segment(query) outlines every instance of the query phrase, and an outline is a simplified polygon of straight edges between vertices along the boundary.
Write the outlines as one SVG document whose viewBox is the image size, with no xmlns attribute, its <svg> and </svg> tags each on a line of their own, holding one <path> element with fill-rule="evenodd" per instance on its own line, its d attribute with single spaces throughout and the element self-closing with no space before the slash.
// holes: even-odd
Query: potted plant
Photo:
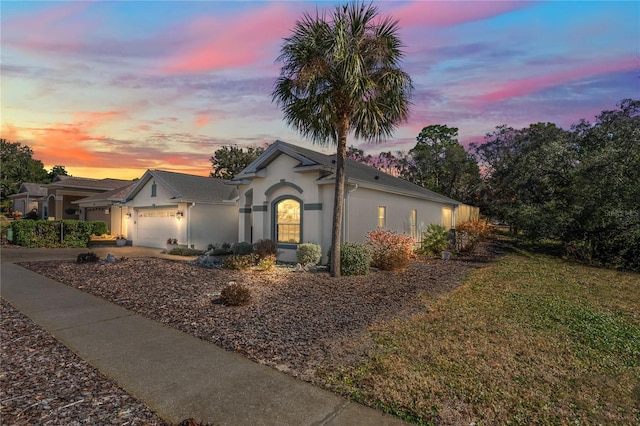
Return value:
<svg viewBox="0 0 640 426">
<path fill-rule="evenodd" d="M 166 251 L 169 252 L 174 249 L 177 248 L 178 248 L 178 243 L 177 239 L 173 238 L 168 238 L 167 240 L 166 247 Z"/>
<path fill-rule="evenodd" d="M 126 246 L 127 242 L 127 240 L 125 236 L 123 235 L 117 235 L 116 238 L 116 246 L 121 247 L 122 247 Z"/>
</svg>

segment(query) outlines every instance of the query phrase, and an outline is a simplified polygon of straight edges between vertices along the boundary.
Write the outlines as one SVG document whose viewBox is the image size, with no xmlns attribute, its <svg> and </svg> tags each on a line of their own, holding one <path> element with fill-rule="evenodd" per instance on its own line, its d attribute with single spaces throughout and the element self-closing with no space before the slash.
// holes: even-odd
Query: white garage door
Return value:
<svg viewBox="0 0 640 426">
<path fill-rule="evenodd" d="M 170 238 L 178 238 L 177 233 L 178 223 L 176 217 L 176 209 L 167 210 L 151 209 L 149 210 L 139 210 L 137 214 L 137 237 L 133 242 L 134 245 L 139 246 L 159 248 L 165 248 L 167 239 Z"/>
</svg>

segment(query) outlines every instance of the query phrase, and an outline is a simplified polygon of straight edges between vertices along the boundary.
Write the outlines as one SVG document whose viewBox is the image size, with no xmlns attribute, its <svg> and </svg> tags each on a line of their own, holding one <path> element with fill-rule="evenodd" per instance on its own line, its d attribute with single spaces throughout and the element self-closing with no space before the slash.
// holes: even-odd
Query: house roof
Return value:
<svg viewBox="0 0 640 426">
<path fill-rule="evenodd" d="M 30 198 L 42 198 L 46 197 L 47 193 L 47 187 L 43 184 L 36 183 L 22 182 L 20 186 L 17 193 L 9 196 L 9 198 L 16 198 L 26 196 Z"/>
<path fill-rule="evenodd" d="M 336 155 L 328 155 L 281 141 L 277 140 L 268 147 L 263 154 L 250 164 L 232 180 L 237 184 L 244 179 L 251 179 L 282 153 L 286 154 L 300 162 L 295 168 L 324 171 L 326 172 L 318 179 L 318 183 L 335 183 L 335 161 Z M 347 158 L 345 165 L 345 172 L 347 183 L 360 185 L 388 192 L 395 192 L 410 196 L 444 203 L 457 205 L 463 203 L 399 178 L 389 175 L 374 168 Z"/>
<path fill-rule="evenodd" d="M 111 204 L 123 201 L 126 195 L 137 182 L 138 181 L 129 181 L 129 183 L 118 188 L 108 191 L 100 193 L 95 194 L 81 199 L 76 201 L 72 201 L 72 204 Z"/>
<path fill-rule="evenodd" d="M 95 189 L 107 191 L 119 188 L 132 182 L 131 180 L 127 180 L 107 178 L 99 179 L 65 176 L 57 176 L 52 183 L 48 185 L 49 187 L 62 188 L 89 189 Z"/>
<path fill-rule="evenodd" d="M 215 178 L 192 175 L 159 170 L 147 170 L 143 176 L 130 190 L 124 199 L 125 202 L 133 199 L 149 180 L 154 179 L 159 183 L 166 187 L 173 195 L 172 199 L 178 202 L 202 202 L 217 203 L 235 200 L 238 195 L 237 188 L 227 185 L 227 181 Z"/>
</svg>

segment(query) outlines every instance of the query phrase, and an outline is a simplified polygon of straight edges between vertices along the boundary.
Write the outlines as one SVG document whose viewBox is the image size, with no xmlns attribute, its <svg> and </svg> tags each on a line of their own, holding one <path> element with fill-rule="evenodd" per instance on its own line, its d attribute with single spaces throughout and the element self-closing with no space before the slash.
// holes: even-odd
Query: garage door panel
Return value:
<svg viewBox="0 0 640 426">
<path fill-rule="evenodd" d="M 137 246 L 144 246 L 149 247 L 164 248 L 168 238 L 177 238 L 177 222 L 175 214 L 176 209 L 170 210 L 142 210 L 138 212 L 137 219 L 137 240 L 133 242 Z"/>
</svg>

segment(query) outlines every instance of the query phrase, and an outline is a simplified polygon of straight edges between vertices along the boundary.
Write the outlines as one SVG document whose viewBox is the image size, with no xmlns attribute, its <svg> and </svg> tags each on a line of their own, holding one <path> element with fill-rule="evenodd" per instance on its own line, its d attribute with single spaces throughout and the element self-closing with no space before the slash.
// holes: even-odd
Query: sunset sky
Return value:
<svg viewBox="0 0 640 426">
<path fill-rule="evenodd" d="M 61 164 L 75 177 L 139 178 L 147 168 L 207 175 L 211 169 L 210 157 L 220 145 L 262 145 L 278 139 L 314 148 L 283 122 L 282 114 L 270 97 L 281 64 L 275 62 L 282 42 L 305 11 L 329 10 L 337 3 L 324 1 L 105 1 L 45 2 L 1 1 L 1 137 L 29 145 L 47 169 Z M 552 122 L 565 128 L 583 118 L 592 121 L 601 110 L 614 109 L 623 98 L 640 98 L 640 1 L 384 1 L 375 3 L 383 14 L 398 19 L 405 53 L 403 68 L 413 78 L 414 88 L 410 119 L 385 143 L 374 145 L 352 139 L 348 142 L 370 153 L 411 149 L 421 128 L 433 123 L 458 127 L 462 144 L 478 141 L 502 123 L 519 129 L 537 121 Z"/>
</svg>

